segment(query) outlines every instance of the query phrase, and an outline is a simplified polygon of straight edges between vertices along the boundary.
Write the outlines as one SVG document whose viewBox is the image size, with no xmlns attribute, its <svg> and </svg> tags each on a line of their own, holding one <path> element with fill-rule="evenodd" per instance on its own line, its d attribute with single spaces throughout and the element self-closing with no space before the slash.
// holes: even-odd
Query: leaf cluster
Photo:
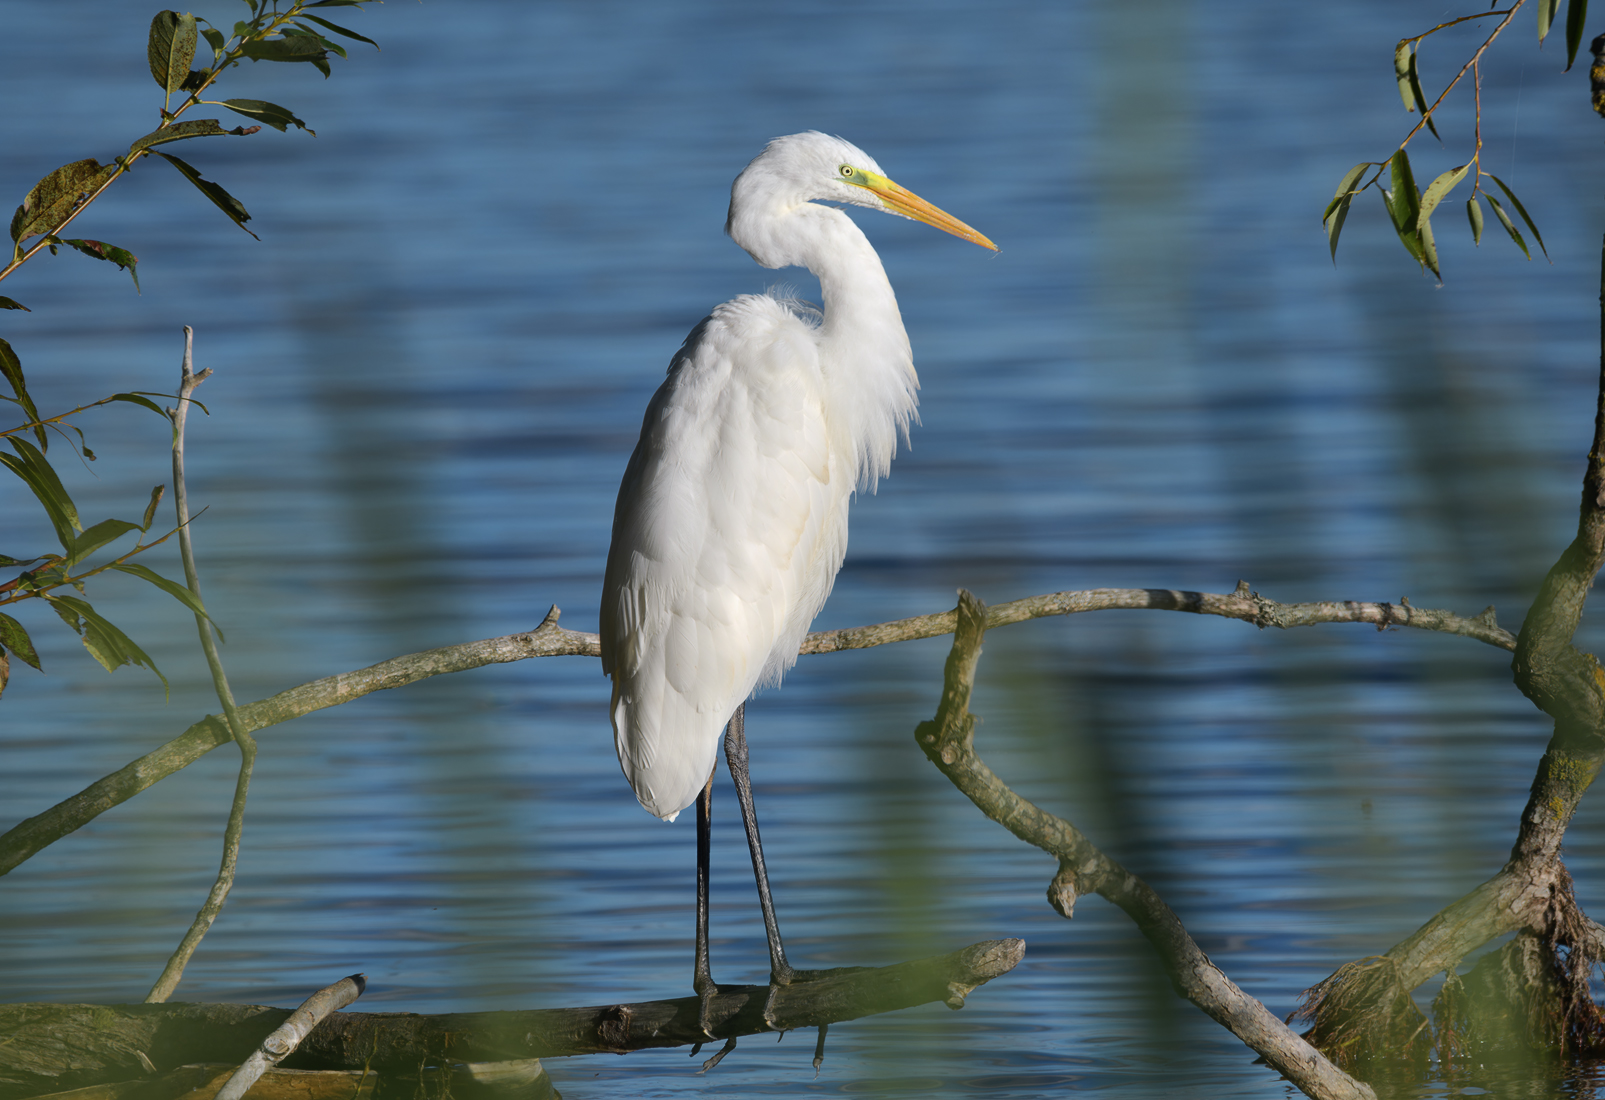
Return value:
<svg viewBox="0 0 1605 1100">
<path fill-rule="evenodd" d="M 377 46 L 371 39 L 313 12 L 315 8 L 360 7 L 368 0 L 243 0 L 250 14 L 226 31 L 195 15 L 164 9 L 152 19 L 146 46 L 150 74 L 161 91 L 158 128 L 136 139 L 107 165 L 89 157 L 61 166 L 39 179 L 10 218 L 11 258 L 0 271 L 2 281 L 45 248 L 55 255 L 63 247 L 129 271 L 138 290 L 137 257 L 125 248 L 99 240 L 62 236 L 64 229 L 142 157 L 156 157 L 168 162 L 213 205 L 248 234 L 250 214 L 239 200 L 192 165 L 160 147 L 191 139 L 255 135 L 266 125 L 285 133 L 290 126 L 315 134 L 292 109 L 260 99 L 204 99 L 226 70 L 248 60 L 306 64 L 329 77 L 331 56 L 348 56 L 338 37 Z M 0 571 L 17 570 L 8 580 L 0 573 L 0 606 L 42 599 L 79 637 L 90 654 L 110 671 L 127 663 L 147 667 L 166 683 L 150 658 L 125 632 L 99 614 L 86 598 L 85 581 L 107 571 L 121 572 L 156 586 L 202 617 L 207 613 L 191 590 L 130 559 L 166 541 L 177 529 L 147 541 L 165 487 L 153 488 L 140 522 L 110 518 L 85 526 L 48 453 L 52 434 L 65 439 L 76 455 L 95 460 L 81 429 L 68 421 L 88 409 L 120 402 L 142 406 L 166 418 L 172 415 L 150 399 L 169 395 L 121 392 L 54 416 L 43 417 L 28 390 L 20 358 L 7 340 L 0 336 L 0 373 L 11 393 L 0 398 L 17 407 L 22 422 L 1 431 L 0 465 L 23 483 L 50 524 L 60 548 L 13 558 L 19 547 L 0 547 Z M 21 622 L 0 611 L 0 693 L 5 687 L 9 653 L 39 669 L 38 650 Z M 217 119 L 183 119 L 179 116 L 202 104 L 225 108 L 253 123 L 226 129 Z M 89 559 L 133 534 L 134 544 L 95 564 Z M 28 310 L 18 301 L 0 295 L 0 310 Z"/>
<path fill-rule="evenodd" d="M 1469 175 L 1473 185 L 1464 205 L 1474 244 L 1480 244 L 1484 223 L 1482 200 L 1486 200 L 1506 234 L 1530 261 L 1531 253 L 1524 235 L 1515 222 L 1518 218 L 1547 258 L 1547 250 L 1535 222 L 1508 183 L 1482 169 L 1480 58 L 1528 0 L 1515 0 L 1508 9 L 1458 17 L 1398 43 L 1394 53 L 1394 75 L 1405 111 L 1420 114 L 1420 120 L 1391 155 L 1384 160 L 1362 162 L 1345 173 L 1322 216 L 1333 260 L 1353 197 L 1374 186 L 1378 191 L 1391 224 L 1406 252 L 1424 269 L 1442 277 L 1430 218 L 1442 201 Z M 1417 187 L 1405 146 L 1424 127 L 1441 141 L 1433 116 L 1466 73 L 1473 74 L 1476 125 L 1471 159 L 1436 176 L 1423 192 Z M 1419 48 L 1431 35 L 1465 22 L 1499 17 L 1500 21 L 1430 106 L 1423 91 L 1418 62 Z M 1572 67 L 1585 30 L 1588 0 L 1568 0 L 1565 22 L 1566 70 Z M 1560 0 L 1533 0 L 1537 15 L 1537 36 L 1541 44 L 1548 35 L 1559 13 Z M 1505 204 L 1484 186 L 1484 180 L 1491 180 L 1517 217 L 1513 219 Z"/>
</svg>

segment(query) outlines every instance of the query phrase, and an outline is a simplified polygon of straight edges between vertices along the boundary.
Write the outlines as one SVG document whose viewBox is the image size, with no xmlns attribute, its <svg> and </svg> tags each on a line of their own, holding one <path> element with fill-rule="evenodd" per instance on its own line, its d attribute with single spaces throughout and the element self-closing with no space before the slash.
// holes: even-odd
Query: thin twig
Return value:
<svg viewBox="0 0 1605 1100">
<path fill-rule="evenodd" d="M 217 876 L 204 904 L 145 1000 L 149 1003 L 165 1002 L 181 979 L 185 966 L 222 908 L 231 889 L 236 869 L 245 808 L 257 747 L 237 709 L 217 649 L 211 624 L 205 615 L 196 612 L 195 617 L 201 643 L 231 736 L 240 749 L 241 761 L 225 833 L 223 854 Z M 191 392 L 212 373 L 209 368 L 198 375 L 192 372 L 193 329 L 184 326 L 185 341 L 178 403 L 169 413 L 173 423 L 173 475 L 180 549 L 187 585 L 197 602 L 202 602 L 190 533 L 184 465 L 185 427 Z"/>
<path fill-rule="evenodd" d="M 1423 111 L 1421 118 L 1398 146 L 1402 150 L 1423 127 L 1463 76 L 1479 62 L 1482 55 L 1515 17 L 1516 12 L 1523 6 L 1526 0 L 1517 0 L 1505 14 L 1505 17 L 1466 63 L 1462 67 L 1431 107 Z M 1482 13 L 1484 18 L 1495 13 Z"/>
</svg>

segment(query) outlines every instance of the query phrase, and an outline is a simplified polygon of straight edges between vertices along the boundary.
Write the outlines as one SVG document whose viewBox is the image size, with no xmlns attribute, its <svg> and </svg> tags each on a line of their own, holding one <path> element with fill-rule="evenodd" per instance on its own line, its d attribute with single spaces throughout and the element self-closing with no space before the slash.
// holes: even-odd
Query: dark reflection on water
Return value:
<svg viewBox="0 0 1605 1100">
<path fill-rule="evenodd" d="M 1515 40 L 1484 71 L 1488 157 L 1541 219 L 1555 264 L 1526 263 L 1492 232 L 1479 251 L 1443 226 L 1444 287 L 1413 272 L 1368 200 L 1351 216 L 1339 267 L 1329 263 L 1317 217 L 1344 168 L 1385 154 L 1407 121 L 1387 76 L 1388 49 L 1441 15 L 1422 5 L 921 5 L 581 4 L 502 5 L 462 0 L 357 15 L 385 52 L 356 52 L 327 83 L 276 67 L 240 72 L 227 93 L 288 103 L 320 132 L 209 143 L 189 158 L 240 196 L 265 240 L 253 244 L 157 166 L 141 169 L 87 218 L 84 231 L 140 254 L 144 296 L 74 256 L 35 263 L 6 290 L 35 309 L 4 318 L 42 407 L 173 382 L 181 323 L 196 324 L 211 417 L 192 425 L 190 457 L 206 598 L 225 628 L 235 692 L 245 700 L 408 651 L 530 628 L 556 602 L 568 625 L 591 630 L 614 492 L 646 399 L 686 331 L 715 302 L 773 281 L 720 235 L 729 180 L 768 137 L 814 126 L 854 139 L 902 181 L 1000 241 L 997 258 L 895 219 L 862 217 L 896 284 L 923 378 L 922 424 L 878 496 L 857 502 L 850 554 L 822 628 L 943 610 L 961 585 L 994 602 L 1055 589 L 1133 585 L 1228 590 L 1242 577 L 1275 599 L 1383 598 L 1474 613 L 1491 602 L 1512 629 L 1570 526 L 1592 410 L 1594 317 L 1597 139 L 1581 76 Z M 1547 727 L 1509 685 L 1508 655 L 1461 640 L 1351 627 L 1280 633 L 1156 612 L 1024 624 L 989 637 L 977 699 L 983 754 L 1021 793 L 1070 818 L 1164 893 L 1217 963 L 1278 1014 L 1341 962 L 1386 948 L 1503 862 Z M 371 1008 L 437 1011 L 601 1003 L 687 992 L 693 831 L 659 826 L 636 808 L 613 761 L 596 663 L 568 658 L 489 668 L 379 696 L 263 732 L 239 885 L 179 990 L 183 999 L 292 1003 L 335 976 L 365 970 Z M 1175 997 L 1128 921 L 1094 897 L 1067 924 L 1043 904 L 1053 863 L 977 816 L 913 750 L 912 727 L 935 708 L 944 642 L 808 659 L 750 710 L 755 773 L 787 936 L 802 964 L 883 963 L 1009 934 L 1029 941 L 1025 963 L 954 1013 L 936 1005 L 837 1027 L 817 1080 L 808 1037 L 748 1042 L 707 1078 L 682 1051 L 563 1062 L 553 1068 L 567 1096 L 839 1094 L 1280 1097 L 1289 1091 L 1229 1036 Z M 215 860 L 234 761 L 221 751 L 47 850 L 0 883 L 0 991 L 6 999 L 139 1000 L 204 894 Z M 0 713 L 0 793 L 10 821 L 35 813 L 214 710 L 189 625 L 166 599 L 110 581 L 92 590 L 174 679 L 172 703 L 136 671 L 107 676 L 49 623 L 31 616 L 50 677 L 17 671 Z M 114 151 L 153 119 L 138 6 L 6 7 L 15 52 L 0 77 L 9 104 L 3 192 L 18 195 L 55 164 Z M 100 462 L 70 476 L 86 513 L 134 515 L 164 472 L 161 423 L 120 407 L 84 419 Z M 716 803 L 714 967 L 732 980 L 758 980 L 767 965 L 731 798 Z M 1591 1095 L 1599 1072 L 1473 1067 L 1399 1095 Z M 1584 905 L 1601 905 L 1600 811 L 1586 802 L 1567 841 Z M 7 485 L 5 553 L 49 537 Z M 1417 175 L 1453 164 L 1465 115 L 1444 120 L 1448 151 L 1419 147 Z M 90 75 L 61 89 L 66 55 Z"/>
</svg>

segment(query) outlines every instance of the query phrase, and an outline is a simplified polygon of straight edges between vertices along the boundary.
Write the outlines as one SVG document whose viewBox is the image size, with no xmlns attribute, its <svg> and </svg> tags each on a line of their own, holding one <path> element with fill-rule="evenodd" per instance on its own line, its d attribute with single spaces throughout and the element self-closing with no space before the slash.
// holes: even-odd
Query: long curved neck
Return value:
<svg viewBox="0 0 1605 1100">
<path fill-rule="evenodd" d="M 767 257 L 756 257 L 764 264 L 773 259 L 808 268 L 820 281 L 825 315 L 819 333 L 821 369 L 834 396 L 833 416 L 851 438 L 856 459 L 853 482 L 870 487 L 888 470 L 900 434 L 905 437 L 917 403 L 918 381 L 896 298 L 877 253 L 854 221 L 836 208 L 805 204 L 776 219 Z"/>
</svg>

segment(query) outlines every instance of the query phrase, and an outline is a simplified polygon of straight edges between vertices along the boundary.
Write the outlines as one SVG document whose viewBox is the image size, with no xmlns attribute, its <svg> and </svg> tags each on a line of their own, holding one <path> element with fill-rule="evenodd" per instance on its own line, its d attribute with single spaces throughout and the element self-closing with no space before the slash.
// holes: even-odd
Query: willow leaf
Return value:
<svg viewBox="0 0 1605 1100">
<path fill-rule="evenodd" d="M 1541 249 L 1547 258 L 1547 251 L 1535 224 L 1514 192 L 1499 178 L 1489 173 L 1489 175 L 1506 195 L 1528 228 L 1533 234 Z"/>
<path fill-rule="evenodd" d="M 42 671 L 40 661 L 35 648 L 22 624 L 10 616 L 0 613 L 0 646 L 15 654 L 32 667 Z"/>
<path fill-rule="evenodd" d="M 1491 195 L 1487 195 L 1488 200 L 1499 220 L 1511 238 L 1522 251 L 1529 261 L 1530 259 L 1530 252 L 1521 234 L 1516 228 L 1498 200 Z"/>
<path fill-rule="evenodd" d="M 197 22 L 192 14 L 163 10 L 152 19 L 148 42 L 148 60 L 153 78 L 168 96 L 177 91 L 188 76 L 198 40 Z"/>
</svg>

